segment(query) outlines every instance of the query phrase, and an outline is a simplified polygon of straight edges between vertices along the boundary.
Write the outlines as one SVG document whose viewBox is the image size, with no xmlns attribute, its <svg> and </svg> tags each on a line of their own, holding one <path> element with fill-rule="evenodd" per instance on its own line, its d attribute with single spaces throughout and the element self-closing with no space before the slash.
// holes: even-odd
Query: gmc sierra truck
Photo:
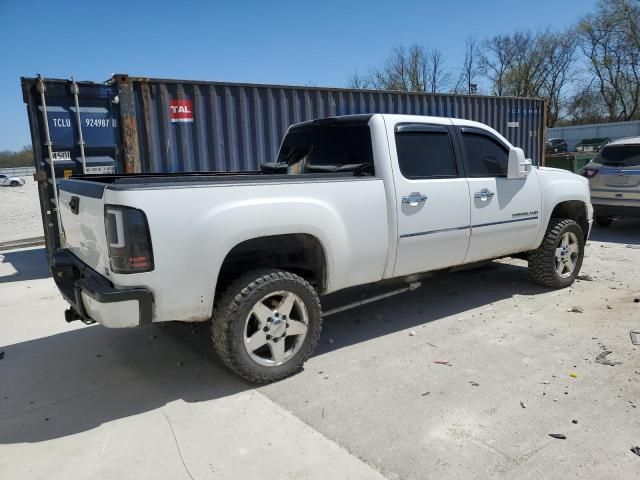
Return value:
<svg viewBox="0 0 640 480">
<path fill-rule="evenodd" d="M 228 367 L 249 381 L 262 383 L 281 379 L 297 371 L 314 350 L 320 334 L 323 313 L 320 298 L 344 288 L 392 280 L 415 282 L 423 273 L 508 256 L 527 258 L 532 280 L 551 289 L 570 286 L 580 270 L 593 214 L 587 179 L 563 170 L 534 167 L 521 151 L 494 130 L 480 123 L 452 118 L 377 114 L 336 117 L 291 125 L 281 145 L 277 161 L 262 166 L 260 171 L 243 173 L 81 176 L 59 182 L 62 248 L 52 256 L 52 271 L 57 285 L 71 306 L 65 318 L 112 327 L 131 327 L 165 321 L 212 322 L 213 347 Z"/>
</svg>

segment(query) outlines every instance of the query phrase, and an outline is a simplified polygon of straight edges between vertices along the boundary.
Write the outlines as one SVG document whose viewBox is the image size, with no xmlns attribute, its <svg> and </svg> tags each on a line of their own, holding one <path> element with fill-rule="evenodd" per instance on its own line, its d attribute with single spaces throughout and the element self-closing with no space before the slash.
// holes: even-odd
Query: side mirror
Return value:
<svg viewBox="0 0 640 480">
<path fill-rule="evenodd" d="M 530 159 L 526 159 L 523 150 L 517 147 L 512 147 L 509 152 L 507 179 L 519 179 L 526 178 L 532 167 L 532 163 Z"/>
</svg>

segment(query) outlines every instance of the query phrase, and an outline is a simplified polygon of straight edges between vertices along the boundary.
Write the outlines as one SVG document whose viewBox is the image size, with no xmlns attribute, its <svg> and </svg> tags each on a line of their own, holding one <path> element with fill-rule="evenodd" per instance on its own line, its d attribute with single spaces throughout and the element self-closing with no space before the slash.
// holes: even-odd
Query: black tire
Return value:
<svg viewBox="0 0 640 480">
<path fill-rule="evenodd" d="M 319 298 L 314 288 L 305 280 L 299 276 L 289 272 L 276 269 L 260 269 L 248 273 L 235 280 L 225 291 L 215 305 L 212 322 L 212 335 L 214 348 L 219 357 L 227 367 L 248 381 L 261 384 L 280 380 L 300 370 L 303 364 L 312 354 L 318 342 L 322 324 L 322 314 Z M 244 345 L 245 337 L 245 321 L 258 301 L 270 292 L 289 291 L 297 295 L 305 305 L 308 317 L 307 334 L 297 352 L 281 365 L 264 366 L 251 358 Z"/>
<path fill-rule="evenodd" d="M 613 219 L 612 217 L 596 216 L 595 219 L 596 223 L 601 227 L 609 227 L 612 223 Z"/>
<path fill-rule="evenodd" d="M 16 181 L 12 181 L 10 184 L 11 187 L 17 187 L 21 184 L 20 183 Z"/>
<path fill-rule="evenodd" d="M 539 248 L 530 253 L 528 261 L 528 269 L 530 278 L 537 283 L 543 286 L 556 289 L 564 288 L 570 286 L 578 275 L 583 261 L 585 240 L 583 231 L 575 221 L 570 219 L 552 218 L 549 223 L 546 234 Z M 560 276 L 555 266 L 555 253 L 563 235 L 569 231 L 575 234 L 579 248 L 577 260 L 573 271 L 569 276 L 565 277 Z"/>
</svg>

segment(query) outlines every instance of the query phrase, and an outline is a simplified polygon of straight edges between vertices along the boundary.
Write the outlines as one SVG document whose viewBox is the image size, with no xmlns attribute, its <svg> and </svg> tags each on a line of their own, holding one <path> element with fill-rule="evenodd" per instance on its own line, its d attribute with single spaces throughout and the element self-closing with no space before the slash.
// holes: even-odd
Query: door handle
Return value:
<svg viewBox="0 0 640 480">
<path fill-rule="evenodd" d="M 480 191 L 475 193 L 474 196 L 477 199 L 487 200 L 487 199 L 492 197 L 496 194 L 486 188 L 484 188 Z"/>
<path fill-rule="evenodd" d="M 409 195 L 403 196 L 402 199 L 402 203 L 404 204 L 417 205 L 418 203 L 422 203 L 426 201 L 428 197 L 417 192 L 414 192 Z"/>
</svg>

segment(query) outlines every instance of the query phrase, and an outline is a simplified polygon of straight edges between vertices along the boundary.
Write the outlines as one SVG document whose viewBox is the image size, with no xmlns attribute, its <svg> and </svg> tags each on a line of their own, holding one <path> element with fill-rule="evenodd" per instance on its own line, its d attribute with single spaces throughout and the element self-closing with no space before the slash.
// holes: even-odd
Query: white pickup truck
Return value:
<svg viewBox="0 0 640 480">
<path fill-rule="evenodd" d="M 228 367 L 252 382 L 270 382 L 297 371 L 317 346 L 322 319 L 320 296 L 349 287 L 396 279 L 414 283 L 421 273 L 507 256 L 527 258 L 531 279 L 552 289 L 570 286 L 581 268 L 585 243 L 593 220 L 587 179 L 562 170 L 533 167 L 524 154 L 493 129 L 476 122 L 451 118 L 375 114 L 328 118 L 290 126 L 276 162 L 264 165 L 261 171 L 242 174 L 198 174 L 82 176 L 60 182 L 59 195 L 64 247 L 53 254 L 52 271 L 59 288 L 72 306 L 66 313 L 67 320 L 97 321 L 108 327 L 130 327 L 165 321 L 199 322 L 212 320 L 213 347 Z"/>
</svg>

